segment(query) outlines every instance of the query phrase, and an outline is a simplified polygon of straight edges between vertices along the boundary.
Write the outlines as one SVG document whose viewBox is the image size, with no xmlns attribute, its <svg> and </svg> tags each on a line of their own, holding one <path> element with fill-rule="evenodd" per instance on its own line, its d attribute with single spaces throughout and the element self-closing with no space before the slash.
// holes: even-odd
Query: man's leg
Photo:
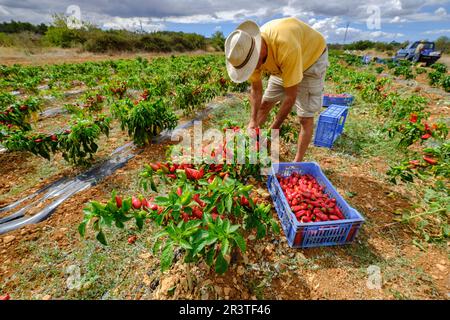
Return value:
<svg viewBox="0 0 450 320">
<path fill-rule="evenodd" d="M 323 103 L 323 94 L 326 71 L 329 64 L 328 59 L 328 51 L 326 50 L 318 60 L 308 69 L 304 73 L 304 77 L 299 87 L 298 98 L 296 105 L 301 127 L 298 140 L 297 151 L 294 161 L 299 162 L 303 161 L 304 156 L 312 139 L 314 128 L 314 116 L 321 111 Z"/>
<path fill-rule="evenodd" d="M 312 117 L 299 117 L 301 126 L 301 128 L 298 140 L 297 151 L 294 161 L 295 162 L 299 162 L 303 161 L 304 156 L 309 145 L 312 139 L 313 132 L 314 126 L 314 118 Z"/>
</svg>

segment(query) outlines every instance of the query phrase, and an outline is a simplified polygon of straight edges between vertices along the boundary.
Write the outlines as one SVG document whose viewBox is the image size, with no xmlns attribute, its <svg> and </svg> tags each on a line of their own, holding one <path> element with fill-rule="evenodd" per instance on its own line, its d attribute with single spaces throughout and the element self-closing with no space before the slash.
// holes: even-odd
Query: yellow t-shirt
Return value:
<svg viewBox="0 0 450 320">
<path fill-rule="evenodd" d="M 303 78 L 303 71 L 309 68 L 322 54 L 326 47 L 326 42 L 322 34 L 296 18 L 282 18 L 268 22 L 261 27 L 261 36 L 265 41 L 268 47 L 268 54 L 265 63 L 254 71 L 249 80 L 253 82 L 260 80 L 262 72 L 267 72 L 272 75 L 278 76 L 282 78 L 284 87 L 291 87 L 301 82 Z"/>
</svg>

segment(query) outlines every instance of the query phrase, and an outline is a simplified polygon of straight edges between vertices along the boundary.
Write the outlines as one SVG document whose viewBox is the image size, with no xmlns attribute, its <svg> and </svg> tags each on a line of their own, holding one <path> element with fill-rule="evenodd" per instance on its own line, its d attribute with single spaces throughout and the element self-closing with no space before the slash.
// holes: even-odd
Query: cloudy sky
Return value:
<svg viewBox="0 0 450 320">
<path fill-rule="evenodd" d="M 28 21 L 34 23 L 51 23 L 53 13 L 63 13 L 76 16 L 80 15 L 82 20 L 91 22 L 103 28 L 124 28 L 132 30 L 142 29 L 146 31 L 169 30 L 201 33 L 208 36 L 218 30 L 227 35 L 239 23 L 246 19 L 253 19 L 261 25 L 269 20 L 286 16 L 294 16 L 308 23 L 325 35 L 329 42 L 343 42 L 348 24 L 347 42 L 362 39 L 392 41 L 414 40 L 420 38 L 435 39 L 442 35 L 450 36 L 450 0 L 368 0 L 364 1 L 352 0 L 261 0 L 168 0 L 164 1 L 144 0 L 0 0 L 0 21 Z"/>
</svg>

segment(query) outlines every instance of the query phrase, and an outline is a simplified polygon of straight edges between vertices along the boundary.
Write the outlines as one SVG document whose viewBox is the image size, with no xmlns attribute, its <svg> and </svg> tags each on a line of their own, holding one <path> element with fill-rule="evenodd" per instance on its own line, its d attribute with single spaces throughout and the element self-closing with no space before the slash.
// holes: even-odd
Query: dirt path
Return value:
<svg viewBox="0 0 450 320">
<path fill-rule="evenodd" d="M 0 47 L 0 64 L 7 65 L 19 64 L 26 65 L 36 65 L 55 64 L 55 62 L 59 64 L 66 63 L 80 63 L 90 61 L 96 61 L 126 59 L 131 59 L 139 56 L 145 58 L 149 59 L 153 57 L 176 55 L 182 53 L 157 53 L 141 52 L 125 53 L 97 54 L 89 52 L 85 52 L 78 49 L 45 48 L 41 49 L 36 49 L 35 52 L 31 52 L 21 49 Z M 196 55 L 204 54 L 207 51 L 199 51 L 201 50 L 181 54 Z"/>
</svg>

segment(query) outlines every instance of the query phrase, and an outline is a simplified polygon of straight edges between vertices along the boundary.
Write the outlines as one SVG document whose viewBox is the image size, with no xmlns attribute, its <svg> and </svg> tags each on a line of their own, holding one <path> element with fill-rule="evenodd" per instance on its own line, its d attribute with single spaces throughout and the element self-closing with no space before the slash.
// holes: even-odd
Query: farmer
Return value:
<svg viewBox="0 0 450 320">
<path fill-rule="evenodd" d="M 246 21 L 241 24 L 227 38 L 225 42 L 226 68 L 232 81 L 240 83 L 250 79 L 251 85 L 251 118 L 247 128 L 252 129 L 261 127 L 266 121 L 270 111 L 277 102 L 282 101 L 281 106 L 270 128 L 278 130 L 295 105 L 301 126 L 295 162 L 301 162 L 312 138 L 314 125 L 314 115 L 321 110 L 325 75 L 328 64 L 328 52 L 324 37 L 305 23 L 295 18 L 283 18 L 270 21 L 260 28 L 254 21 Z M 267 88 L 263 95 L 262 72 L 270 74 Z"/>
<path fill-rule="evenodd" d="M 421 40 L 419 44 L 417 46 L 415 52 L 413 61 L 418 62 L 420 58 L 420 56 L 425 46 L 425 41 L 423 40 Z"/>
</svg>

